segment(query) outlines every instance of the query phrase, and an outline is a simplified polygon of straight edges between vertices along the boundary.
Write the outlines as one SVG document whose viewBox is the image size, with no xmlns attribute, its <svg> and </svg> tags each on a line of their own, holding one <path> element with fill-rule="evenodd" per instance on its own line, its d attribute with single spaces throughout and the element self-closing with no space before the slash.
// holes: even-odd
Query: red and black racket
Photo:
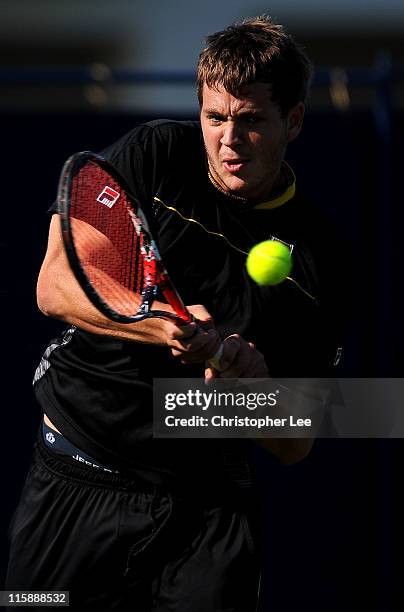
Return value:
<svg viewBox="0 0 404 612">
<path fill-rule="evenodd" d="M 124 180 L 105 158 L 90 152 L 81 152 L 69 157 L 62 170 L 58 192 L 58 211 L 61 216 L 62 235 L 69 263 L 80 285 L 93 305 L 108 318 L 121 323 L 130 323 L 153 317 L 168 318 L 181 325 L 191 322 L 193 318 L 169 278 L 139 201 L 130 192 Z M 153 310 L 153 301 L 163 297 L 173 309 L 174 313 L 162 310 Z M 211 362 L 216 368 L 221 355 L 217 354 Z"/>
</svg>

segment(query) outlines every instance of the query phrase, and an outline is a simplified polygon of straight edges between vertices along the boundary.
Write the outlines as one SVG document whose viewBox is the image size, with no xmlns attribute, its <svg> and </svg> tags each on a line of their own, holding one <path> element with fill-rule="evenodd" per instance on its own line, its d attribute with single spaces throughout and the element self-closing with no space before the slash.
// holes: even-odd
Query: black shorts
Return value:
<svg viewBox="0 0 404 612">
<path fill-rule="evenodd" d="M 10 555 L 6 590 L 61 590 L 70 592 L 70 606 L 100 612 L 111 610 L 138 612 L 256 612 L 259 584 L 259 572 L 255 548 L 242 501 L 235 495 L 189 496 L 170 493 L 146 482 L 100 471 L 57 456 L 39 439 L 36 445 L 33 460 L 22 493 L 21 499 L 10 526 Z"/>
</svg>

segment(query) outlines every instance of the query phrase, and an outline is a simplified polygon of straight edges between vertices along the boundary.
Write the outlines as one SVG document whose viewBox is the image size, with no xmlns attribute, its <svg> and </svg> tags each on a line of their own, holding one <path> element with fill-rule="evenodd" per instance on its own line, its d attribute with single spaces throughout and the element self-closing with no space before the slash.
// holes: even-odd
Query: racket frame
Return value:
<svg viewBox="0 0 404 612">
<path fill-rule="evenodd" d="M 59 181 L 57 200 L 57 206 L 61 221 L 62 237 L 67 257 L 72 270 L 79 284 L 90 301 L 97 309 L 108 318 L 117 322 L 128 324 L 150 318 L 162 318 L 175 321 L 179 325 L 185 325 L 194 320 L 171 281 L 162 261 L 159 251 L 150 231 L 147 221 L 137 198 L 133 196 L 126 182 L 105 158 L 89 151 L 82 151 L 71 156 L 64 164 Z M 154 284 L 145 284 L 142 293 L 142 303 L 136 314 L 126 315 L 119 313 L 109 306 L 92 285 L 80 262 L 75 246 L 70 214 L 71 195 L 75 174 L 89 161 L 98 165 L 115 180 L 129 201 L 131 208 L 128 213 L 137 232 L 134 217 L 141 222 L 141 230 L 146 239 L 156 265 L 158 282 Z M 175 313 L 163 310 L 152 310 L 152 305 L 159 288 L 167 301 L 174 308 Z"/>
</svg>

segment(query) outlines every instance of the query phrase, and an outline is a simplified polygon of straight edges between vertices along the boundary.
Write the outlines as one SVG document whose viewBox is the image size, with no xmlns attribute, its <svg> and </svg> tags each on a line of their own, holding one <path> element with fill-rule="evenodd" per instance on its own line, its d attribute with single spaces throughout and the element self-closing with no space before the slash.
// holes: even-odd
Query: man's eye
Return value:
<svg viewBox="0 0 404 612">
<path fill-rule="evenodd" d="M 244 120 L 247 124 L 252 125 L 254 125 L 260 122 L 260 117 L 255 115 L 246 115 L 244 118 Z"/>
<path fill-rule="evenodd" d="M 213 123 L 219 123 L 223 120 L 222 119 L 219 115 L 211 115 L 208 117 L 212 124 Z"/>
</svg>

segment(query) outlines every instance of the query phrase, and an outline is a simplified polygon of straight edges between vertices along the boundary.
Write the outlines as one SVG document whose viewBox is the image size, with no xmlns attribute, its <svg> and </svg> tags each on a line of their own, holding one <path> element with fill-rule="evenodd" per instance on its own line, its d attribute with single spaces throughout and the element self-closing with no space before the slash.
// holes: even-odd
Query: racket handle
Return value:
<svg viewBox="0 0 404 612">
<path fill-rule="evenodd" d="M 221 366 L 220 362 L 223 352 L 223 345 L 222 342 L 219 348 L 215 354 L 208 362 L 211 367 L 218 371 L 223 371 L 223 369 Z"/>
</svg>

